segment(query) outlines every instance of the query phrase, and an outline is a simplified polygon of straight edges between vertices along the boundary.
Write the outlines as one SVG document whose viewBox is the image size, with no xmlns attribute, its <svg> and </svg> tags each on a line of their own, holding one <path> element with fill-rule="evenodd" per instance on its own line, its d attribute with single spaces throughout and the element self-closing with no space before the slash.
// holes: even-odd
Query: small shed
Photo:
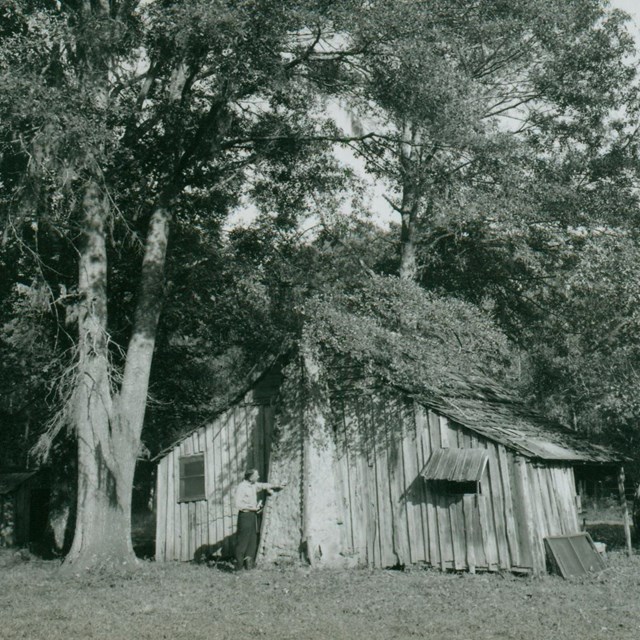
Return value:
<svg viewBox="0 0 640 640">
<path fill-rule="evenodd" d="M 315 566 L 358 566 L 381 567 L 424 564 L 444 570 L 542 572 L 546 566 L 544 538 L 580 532 L 575 470 L 585 465 L 619 467 L 620 457 L 609 449 L 585 442 L 578 434 L 548 422 L 525 409 L 515 398 L 483 389 L 481 384 L 465 384 L 458 395 L 445 397 L 423 396 L 375 374 L 353 379 L 340 388 L 325 388 L 319 379 L 319 363 L 302 356 L 293 360 L 282 373 L 265 375 L 211 421 L 186 434 L 158 457 L 156 560 L 191 560 L 204 548 L 230 556 L 235 528 L 233 490 L 247 467 L 256 467 L 268 481 L 289 483 L 286 489 L 268 498 L 262 519 L 258 563 L 288 563 L 304 559 Z"/>
<path fill-rule="evenodd" d="M 22 472 L 0 473 L 0 547 L 21 547 L 27 545 L 30 540 L 31 532 L 31 504 L 33 479 L 36 474 L 35 470 Z"/>
</svg>

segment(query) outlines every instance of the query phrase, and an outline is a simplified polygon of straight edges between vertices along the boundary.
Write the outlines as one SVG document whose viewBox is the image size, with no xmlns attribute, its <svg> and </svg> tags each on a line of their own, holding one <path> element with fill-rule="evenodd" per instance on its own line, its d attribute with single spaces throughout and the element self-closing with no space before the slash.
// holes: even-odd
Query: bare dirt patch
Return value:
<svg viewBox="0 0 640 640">
<path fill-rule="evenodd" d="M 409 571 L 332 570 L 314 571 L 302 566 L 283 569 L 260 569 L 240 575 L 205 566 L 173 563 L 165 564 L 146 563 L 130 577 L 102 575 L 60 576 L 56 563 L 33 560 L 0 568 L 0 638 L 39 640 L 77 639 L 140 640 L 151 639 L 192 640 L 262 638 L 285 639 L 391 639 L 420 638 L 458 640 L 509 638 L 528 640 L 599 639 L 634 640 L 640 636 L 640 556 L 629 557 L 616 553 L 608 555 L 607 570 L 580 580 L 566 580 L 550 575 L 538 579 L 505 575 L 443 574 L 436 570 L 416 569 Z"/>
</svg>

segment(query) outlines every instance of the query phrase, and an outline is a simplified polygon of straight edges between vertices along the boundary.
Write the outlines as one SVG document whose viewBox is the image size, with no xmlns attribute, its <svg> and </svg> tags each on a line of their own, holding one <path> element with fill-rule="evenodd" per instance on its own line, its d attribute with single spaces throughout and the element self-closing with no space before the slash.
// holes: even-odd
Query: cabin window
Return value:
<svg viewBox="0 0 640 640">
<path fill-rule="evenodd" d="M 473 481 L 459 481 L 437 480 L 430 480 L 429 482 L 436 493 L 446 495 L 454 495 L 481 494 L 481 483 Z"/>
<path fill-rule="evenodd" d="M 180 458 L 180 501 L 192 501 L 205 499 L 205 477 L 204 454 L 185 456 Z"/>
<path fill-rule="evenodd" d="M 427 463 L 420 473 L 423 478 L 430 484 L 434 492 L 443 495 L 453 495 L 460 496 L 468 494 L 481 494 L 481 480 L 488 462 L 488 453 L 486 449 L 476 448 L 450 448 L 445 449 L 436 449 L 432 454 Z"/>
</svg>

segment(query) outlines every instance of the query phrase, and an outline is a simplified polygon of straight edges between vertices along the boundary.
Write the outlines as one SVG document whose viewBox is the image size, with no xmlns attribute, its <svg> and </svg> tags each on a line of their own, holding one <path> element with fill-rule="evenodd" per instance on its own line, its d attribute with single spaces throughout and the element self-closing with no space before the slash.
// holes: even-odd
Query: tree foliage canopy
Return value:
<svg viewBox="0 0 640 640">
<path fill-rule="evenodd" d="M 0 254 L 0 396 L 11 439 L 33 444 L 33 420 L 50 423 L 49 437 L 68 427 L 79 443 L 99 442 L 83 459 L 109 471 L 95 486 L 115 488 L 124 514 L 131 482 L 116 463 L 137 454 L 142 430 L 151 449 L 201 420 L 241 383 L 248 372 L 290 340 L 302 337 L 422 392 L 447 394 L 465 378 L 490 378 L 506 385 L 529 382 L 528 395 L 562 420 L 632 438 L 639 407 L 636 401 L 637 168 L 638 152 L 632 43 L 622 15 L 599 0 L 432 0 L 422 3 L 387 0 L 296 0 L 83 1 L 7 0 L 0 10 L 0 216 L 2 231 Z M 363 188 L 334 156 L 335 144 L 352 146 L 401 218 L 388 232 L 355 216 Z M 341 133 L 327 108 L 338 102 L 353 115 L 355 134 Z M 253 221 L 229 227 L 229 216 L 251 211 Z"/>
<path fill-rule="evenodd" d="M 458 299 L 430 294 L 417 284 L 394 277 L 373 276 L 365 279 L 359 287 L 316 297 L 307 304 L 304 310 L 306 340 L 310 340 L 331 361 L 337 362 L 335 370 L 328 369 L 331 383 L 340 386 L 345 364 L 358 368 L 367 376 L 376 373 L 389 384 L 432 397 L 456 396 L 472 382 L 497 388 L 502 384 L 514 388 L 513 381 L 515 354 L 507 338 L 488 317 L 474 306 Z"/>
</svg>

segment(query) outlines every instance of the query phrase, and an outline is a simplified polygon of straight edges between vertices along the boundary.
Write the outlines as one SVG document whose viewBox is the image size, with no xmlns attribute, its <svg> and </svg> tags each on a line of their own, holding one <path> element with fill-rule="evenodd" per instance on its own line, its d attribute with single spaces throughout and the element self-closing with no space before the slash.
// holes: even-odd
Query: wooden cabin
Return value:
<svg viewBox="0 0 640 640">
<path fill-rule="evenodd" d="M 212 420 L 183 437 L 160 454 L 156 475 L 156 560 L 191 560 L 203 554 L 232 555 L 236 522 L 233 500 L 235 488 L 247 468 L 257 468 L 262 479 L 268 478 L 274 420 L 274 399 L 278 389 L 279 375 L 275 373 L 263 376 L 245 393 Z"/>
<path fill-rule="evenodd" d="M 315 363 L 301 359 L 285 369 L 283 376 L 266 376 L 211 421 L 183 437 L 160 455 L 157 472 L 157 515 L 156 560 L 191 560 L 203 550 L 213 550 L 224 556 L 231 553 L 236 520 L 232 494 L 246 467 L 255 467 L 271 482 L 288 482 L 286 489 L 268 498 L 262 519 L 258 563 L 298 563 L 302 557 L 312 565 L 388 567 L 423 563 L 443 570 L 541 572 L 546 568 L 544 537 L 580 532 L 574 470 L 584 465 L 616 466 L 619 460 L 610 450 L 583 442 L 572 432 L 548 424 L 513 402 L 472 389 L 454 398 L 425 398 L 374 378 L 338 390 L 322 388 Z"/>
<path fill-rule="evenodd" d="M 31 504 L 33 479 L 36 472 L 27 472 L 0 473 L 0 547 L 19 547 L 26 546 L 31 538 Z"/>
</svg>

